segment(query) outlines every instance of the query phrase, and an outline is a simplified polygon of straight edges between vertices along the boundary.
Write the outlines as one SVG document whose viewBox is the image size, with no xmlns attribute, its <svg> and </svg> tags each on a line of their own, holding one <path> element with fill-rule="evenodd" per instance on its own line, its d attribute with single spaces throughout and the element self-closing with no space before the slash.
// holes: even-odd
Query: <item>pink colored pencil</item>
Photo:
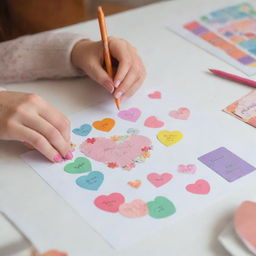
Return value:
<svg viewBox="0 0 256 256">
<path fill-rule="evenodd" d="M 213 69 L 209 69 L 209 71 L 210 71 L 214 74 L 220 77 L 237 82 L 243 84 L 253 87 L 255 87 L 256 89 L 256 81 L 252 80 L 242 77 L 232 74 L 219 70 Z"/>
</svg>

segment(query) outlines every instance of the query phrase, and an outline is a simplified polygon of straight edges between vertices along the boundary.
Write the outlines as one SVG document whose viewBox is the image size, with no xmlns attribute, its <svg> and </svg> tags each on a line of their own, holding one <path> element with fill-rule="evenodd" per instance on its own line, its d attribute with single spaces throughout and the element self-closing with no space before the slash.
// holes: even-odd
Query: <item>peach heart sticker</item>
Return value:
<svg viewBox="0 0 256 256">
<path fill-rule="evenodd" d="M 166 146 L 170 146 L 178 142 L 183 138 L 183 134 L 179 131 L 175 131 L 161 130 L 157 135 L 158 140 L 163 144 Z"/>
<path fill-rule="evenodd" d="M 119 213 L 124 216 L 127 217 L 131 218 L 135 218 L 142 217 L 148 214 L 148 208 L 146 203 L 139 199 L 137 199 L 129 203 L 125 203 L 119 206 Z"/>
<path fill-rule="evenodd" d="M 115 120 L 114 120 L 111 118 L 107 118 L 97 121 L 93 122 L 93 127 L 96 129 L 101 131 L 108 132 L 113 128 L 115 124 Z"/>
<path fill-rule="evenodd" d="M 235 214 L 234 220 L 234 224 L 236 232 L 240 238 L 248 248 L 254 254 L 256 254 L 256 202 L 246 201 L 240 205 Z"/>
<path fill-rule="evenodd" d="M 148 97 L 152 99 L 161 99 L 161 92 L 159 91 L 155 91 L 155 92 L 148 94 Z"/>
<path fill-rule="evenodd" d="M 141 184 L 141 180 L 137 180 L 133 181 L 129 181 L 128 184 L 129 185 L 134 188 L 139 188 Z"/>
<path fill-rule="evenodd" d="M 159 128 L 163 126 L 164 126 L 164 122 L 161 121 L 156 118 L 158 117 L 152 116 L 151 116 L 147 118 L 144 123 L 145 126 L 151 128 Z"/>
<path fill-rule="evenodd" d="M 173 110 L 169 112 L 169 116 L 170 116 L 176 119 L 187 120 L 189 118 L 190 114 L 190 110 L 188 108 L 182 107 L 182 108 L 177 109 L 179 110 Z"/>
<path fill-rule="evenodd" d="M 186 186 L 186 190 L 191 193 L 196 194 L 208 194 L 210 191 L 210 185 L 206 180 L 200 179 L 198 180 L 193 184 L 190 184 Z"/>
<path fill-rule="evenodd" d="M 186 173 L 193 174 L 196 172 L 196 166 L 192 164 L 184 165 L 182 164 L 178 166 L 178 172 L 182 173 Z"/>
<path fill-rule="evenodd" d="M 105 195 L 98 196 L 94 201 L 95 206 L 104 211 L 115 213 L 119 211 L 119 206 L 125 202 L 125 199 L 122 194 L 118 193 L 113 193 L 107 196 Z"/>
<path fill-rule="evenodd" d="M 147 178 L 154 186 L 158 188 L 159 187 L 164 185 L 168 183 L 172 178 L 173 177 L 172 174 L 168 173 L 159 174 L 157 173 L 152 173 L 148 175 Z"/>
</svg>

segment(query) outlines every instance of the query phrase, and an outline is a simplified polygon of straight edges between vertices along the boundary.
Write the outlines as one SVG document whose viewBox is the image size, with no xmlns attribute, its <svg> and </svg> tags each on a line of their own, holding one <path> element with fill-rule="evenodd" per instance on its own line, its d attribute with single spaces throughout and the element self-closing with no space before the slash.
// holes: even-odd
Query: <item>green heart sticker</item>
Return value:
<svg viewBox="0 0 256 256">
<path fill-rule="evenodd" d="M 87 158 L 83 157 L 79 157 L 75 159 L 75 161 L 66 165 L 65 164 L 64 170 L 69 173 L 73 174 L 77 174 L 91 171 L 92 169 L 91 163 Z"/>
<path fill-rule="evenodd" d="M 158 219 L 167 217 L 175 213 L 176 211 L 176 209 L 174 205 L 170 200 L 165 197 L 161 196 L 159 196 L 154 199 L 154 200 L 147 203 L 148 208 L 149 212 L 149 215 L 154 218 Z"/>
</svg>

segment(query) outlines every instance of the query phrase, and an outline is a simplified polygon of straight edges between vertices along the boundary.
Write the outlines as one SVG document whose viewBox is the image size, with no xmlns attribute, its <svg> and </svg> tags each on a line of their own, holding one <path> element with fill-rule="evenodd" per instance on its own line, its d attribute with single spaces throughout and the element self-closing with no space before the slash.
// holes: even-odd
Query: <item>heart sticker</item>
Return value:
<svg viewBox="0 0 256 256">
<path fill-rule="evenodd" d="M 158 140 L 163 144 L 166 146 L 170 146 L 178 142 L 183 138 L 183 134 L 179 131 L 175 131 L 161 130 L 157 135 Z"/>
<path fill-rule="evenodd" d="M 248 248 L 255 256 L 256 252 L 256 202 L 246 201 L 240 205 L 235 214 L 234 220 L 234 224 L 235 228 L 237 234 L 244 243 Z"/>
<path fill-rule="evenodd" d="M 161 99 L 161 92 L 159 91 L 155 91 L 155 92 L 148 94 L 148 97 L 152 99 Z"/>
<path fill-rule="evenodd" d="M 141 184 L 141 180 L 137 180 L 133 181 L 129 181 L 128 184 L 129 185 L 134 188 L 139 188 Z"/>
<path fill-rule="evenodd" d="M 91 163 L 87 158 L 83 157 L 79 157 L 75 159 L 75 161 L 66 165 L 65 164 L 64 171 L 65 171 L 72 174 L 77 174 L 91 171 L 92 169 Z"/>
<path fill-rule="evenodd" d="M 135 128 L 130 128 L 127 130 L 127 134 L 138 134 L 139 132 L 139 130 Z"/>
<path fill-rule="evenodd" d="M 119 211 L 119 206 L 125 202 L 125 199 L 122 194 L 118 193 L 113 193 L 107 196 L 105 195 L 98 196 L 94 201 L 95 206 L 100 209 L 104 211 L 115 213 Z"/>
<path fill-rule="evenodd" d="M 79 127 L 81 128 L 76 128 L 72 130 L 73 133 L 80 136 L 86 136 L 90 133 L 92 129 L 91 125 L 87 124 L 84 124 Z"/>
<path fill-rule="evenodd" d="M 140 135 L 127 135 L 123 136 L 115 136 L 108 138 L 103 137 L 93 138 L 89 138 L 80 145 L 80 151 L 86 156 L 92 159 L 105 164 L 110 168 L 115 168 L 120 167 L 126 170 L 130 170 L 134 168 L 137 164 L 146 161 L 146 159 L 150 157 L 150 151 L 152 147 L 150 139 L 144 136 Z"/>
<path fill-rule="evenodd" d="M 124 216 L 130 218 L 135 218 L 142 217 L 148 214 L 148 208 L 146 203 L 139 199 L 135 200 L 130 203 L 125 203 L 119 206 L 119 213 Z"/>
<path fill-rule="evenodd" d="M 105 119 L 98 121 L 93 122 L 93 127 L 98 130 L 106 132 L 108 132 L 113 128 L 115 124 L 115 120 L 114 120 L 111 118 L 105 118 Z"/>
<path fill-rule="evenodd" d="M 164 122 L 163 122 L 159 120 L 154 116 L 152 116 L 148 117 L 145 121 L 144 124 L 146 127 L 155 128 L 159 128 L 163 126 L 164 126 Z"/>
<path fill-rule="evenodd" d="M 151 201 L 147 203 L 149 212 L 149 215 L 154 218 L 158 219 L 167 217 L 175 213 L 176 211 L 176 209 L 174 205 L 170 200 L 165 197 L 161 196 L 157 196 L 154 201 Z"/>
<path fill-rule="evenodd" d="M 76 180 L 76 184 L 80 187 L 89 190 L 98 190 L 98 189 L 101 185 L 102 184 L 104 179 L 104 175 L 101 172 L 97 171 L 93 171 L 88 174 L 89 175 L 82 176 L 77 179 Z"/>
<path fill-rule="evenodd" d="M 158 188 L 159 187 L 164 185 L 168 183 L 172 178 L 173 177 L 172 174 L 168 173 L 159 174 L 157 173 L 152 173 L 148 175 L 147 178 L 154 186 Z"/>
<path fill-rule="evenodd" d="M 193 174 L 195 173 L 197 168 L 196 167 L 196 166 L 192 164 L 184 165 L 182 164 L 178 166 L 178 170 L 177 171 L 181 173 L 186 173 Z"/>
<path fill-rule="evenodd" d="M 121 111 L 118 113 L 118 117 L 122 118 L 121 119 L 133 122 L 136 122 L 140 116 L 141 115 L 141 111 L 137 108 L 129 108 L 131 109 Z"/>
<path fill-rule="evenodd" d="M 196 194 L 208 194 L 210 191 L 210 185 L 206 180 L 200 179 L 198 180 L 193 184 L 190 184 L 186 186 L 186 190 L 191 193 Z"/>
<path fill-rule="evenodd" d="M 190 114 L 190 110 L 188 108 L 183 107 L 181 108 L 177 109 L 179 110 L 173 110 L 169 112 L 169 116 L 174 117 L 172 118 L 183 120 L 187 120 L 189 118 Z"/>
</svg>

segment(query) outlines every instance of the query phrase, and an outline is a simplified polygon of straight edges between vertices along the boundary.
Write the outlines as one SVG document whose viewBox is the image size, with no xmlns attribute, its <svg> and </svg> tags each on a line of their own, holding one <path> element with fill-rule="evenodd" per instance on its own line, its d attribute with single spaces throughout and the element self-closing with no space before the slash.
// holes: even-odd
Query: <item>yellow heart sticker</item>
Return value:
<svg viewBox="0 0 256 256">
<path fill-rule="evenodd" d="M 158 140 L 163 144 L 166 146 L 170 146 L 178 142 L 183 138 L 183 134 L 179 131 L 175 131 L 161 130 L 157 135 Z"/>
</svg>

